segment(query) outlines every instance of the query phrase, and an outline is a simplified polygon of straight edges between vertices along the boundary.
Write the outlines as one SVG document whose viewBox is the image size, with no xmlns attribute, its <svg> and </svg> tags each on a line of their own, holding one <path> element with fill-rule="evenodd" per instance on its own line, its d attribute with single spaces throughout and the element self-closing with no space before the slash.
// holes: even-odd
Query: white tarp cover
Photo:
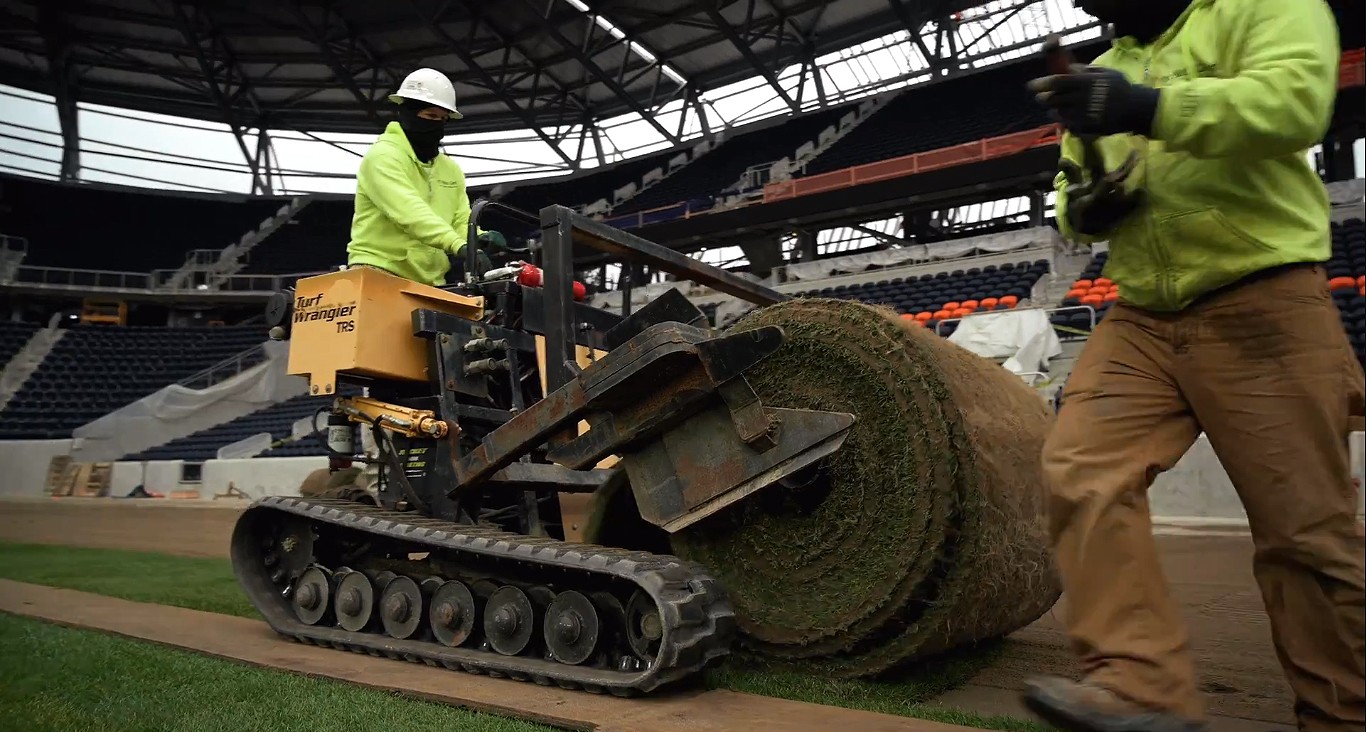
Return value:
<svg viewBox="0 0 1366 732">
<path fill-rule="evenodd" d="M 217 459 L 239 459 L 253 457 L 269 449 L 274 441 L 270 432 L 263 432 L 255 434 L 233 443 L 219 448 L 216 455 Z"/>
<path fill-rule="evenodd" d="M 1330 200 L 1333 205 L 1341 205 L 1360 204 L 1366 196 L 1366 179 L 1356 179 L 1345 181 L 1340 181 L 1327 184 L 1327 188 Z"/>
<path fill-rule="evenodd" d="M 1029 247 L 1051 246 L 1060 241 L 1057 231 L 1049 227 L 1038 227 L 1019 231 L 1005 232 L 930 244 L 908 246 L 811 262 L 786 265 L 785 272 L 788 281 L 820 279 L 837 274 L 860 272 L 873 267 L 886 267 L 937 260 L 958 258 L 973 252 L 994 253 L 1012 251 Z"/>
<path fill-rule="evenodd" d="M 949 340 L 983 357 L 995 359 L 1007 359 L 1002 365 L 1013 373 L 1024 374 L 1041 371 L 1045 363 L 1062 352 L 1060 340 L 1051 325 L 1047 312 L 1040 308 L 975 315 L 962 319 Z"/>
<path fill-rule="evenodd" d="M 222 382 L 201 390 L 171 385 L 75 430 L 73 436 L 77 438 L 73 458 L 82 462 L 111 461 L 237 418 L 305 392 L 307 380 L 286 374 L 288 343 L 268 341 L 264 345 L 266 361 Z"/>
</svg>

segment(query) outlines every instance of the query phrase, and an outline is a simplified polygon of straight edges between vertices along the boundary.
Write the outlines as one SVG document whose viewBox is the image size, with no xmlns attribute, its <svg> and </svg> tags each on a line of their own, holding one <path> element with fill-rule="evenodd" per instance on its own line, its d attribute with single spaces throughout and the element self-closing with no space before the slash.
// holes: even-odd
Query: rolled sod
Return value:
<svg viewBox="0 0 1366 732">
<path fill-rule="evenodd" d="M 714 571 L 732 597 L 741 631 L 740 652 L 845 677 L 870 676 L 954 647 L 1007 634 L 1039 618 L 1061 594 L 1049 555 L 1040 452 L 1052 415 L 1042 398 L 1007 370 L 921 328 L 906 327 L 891 310 L 840 300 L 800 299 L 757 310 L 731 327 L 732 332 L 777 324 L 788 336 L 781 350 L 745 374 L 766 406 L 849 412 L 858 418 L 841 450 L 826 460 L 818 472 L 767 488 L 672 537 L 673 551 Z"/>
</svg>

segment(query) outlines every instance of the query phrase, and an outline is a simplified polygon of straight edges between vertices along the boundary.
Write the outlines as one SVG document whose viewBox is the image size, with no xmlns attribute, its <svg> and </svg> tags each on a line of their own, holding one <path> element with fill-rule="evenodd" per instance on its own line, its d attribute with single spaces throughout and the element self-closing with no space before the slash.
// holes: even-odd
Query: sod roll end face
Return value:
<svg viewBox="0 0 1366 732">
<path fill-rule="evenodd" d="M 998 365 L 921 329 L 904 326 L 892 311 L 843 300 L 802 299 L 757 310 L 730 328 L 736 331 L 777 324 L 788 334 L 783 348 L 745 375 L 767 406 L 848 412 L 858 417 L 842 449 L 822 464 L 820 477 L 803 485 L 773 485 L 674 536 L 674 551 L 713 570 L 730 593 L 741 628 L 742 653 L 819 669 L 837 676 L 867 676 L 962 645 L 1007 634 L 1035 620 L 1054 604 L 1060 592 L 1048 551 L 1040 453 L 1052 413 L 1030 387 Z"/>
</svg>

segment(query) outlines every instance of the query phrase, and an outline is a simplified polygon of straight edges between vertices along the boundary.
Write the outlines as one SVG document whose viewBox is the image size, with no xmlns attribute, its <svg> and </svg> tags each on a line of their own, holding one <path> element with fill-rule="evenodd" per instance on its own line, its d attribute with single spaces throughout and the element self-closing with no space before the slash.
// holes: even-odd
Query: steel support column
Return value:
<svg viewBox="0 0 1366 732">
<path fill-rule="evenodd" d="M 62 14 L 67 3 L 63 0 L 49 0 L 38 5 L 38 28 L 43 38 L 49 69 L 49 76 L 63 142 L 59 178 L 66 183 L 80 179 L 80 140 L 77 104 L 76 100 L 78 79 L 72 59 L 72 52 L 67 26 Z"/>
<path fill-rule="evenodd" d="M 195 25 L 187 14 L 181 0 L 175 0 L 171 4 L 182 35 L 191 47 L 196 61 L 205 79 L 209 95 L 222 114 L 224 123 L 228 125 L 243 157 L 250 169 L 253 190 L 262 189 L 266 187 L 260 177 L 255 158 L 248 149 L 243 128 L 237 121 L 235 111 L 224 89 L 220 86 L 217 71 L 205 52 L 200 37 L 196 31 Z M 247 77 L 238 69 L 239 85 L 247 84 Z M 231 71 L 236 65 L 229 61 L 225 66 Z M 199 10 L 196 6 L 195 20 L 199 19 Z M 258 106 L 256 111 L 259 116 L 261 111 Z"/>
</svg>

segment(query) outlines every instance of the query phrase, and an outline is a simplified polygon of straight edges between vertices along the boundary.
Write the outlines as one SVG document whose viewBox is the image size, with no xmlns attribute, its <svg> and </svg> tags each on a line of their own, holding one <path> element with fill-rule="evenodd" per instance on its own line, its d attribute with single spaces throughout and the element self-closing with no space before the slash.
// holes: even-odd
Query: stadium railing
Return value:
<svg viewBox="0 0 1366 732">
<path fill-rule="evenodd" d="M 1060 139 L 1059 128 L 1055 125 L 1042 127 L 871 163 L 804 178 L 797 178 L 770 184 L 764 188 L 763 202 L 767 203 L 869 183 L 892 179 L 1014 155 L 1036 147 L 1057 145 Z"/>
<path fill-rule="evenodd" d="M 180 381 L 176 384 L 192 389 L 200 390 L 205 389 L 239 375 L 243 372 L 260 364 L 266 360 L 265 345 L 258 345 L 227 358 Z"/>
<path fill-rule="evenodd" d="M 208 292 L 223 293 L 267 294 L 282 289 L 301 277 L 319 273 L 315 272 L 263 275 L 252 274 L 214 275 L 211 283 L 190 281 L 174 276 L 177 270 L 156 270 L 146 273 L 74 268 L 21 265 L 8 285 L 51 290 L 83 291 L 93 289 L 113 292 L 187 294 Z"/>
<path fill-rule="evenodd" d="M 956 323 L 968 319 L 1002 313 L 1002 312 L 1013 313 L 1032 311 L 1041 311 L 1047 315 L 1051 315 L 1064 312 L 1087 311 L 1090 318 L 1090 330 L 1094 330 L 1097 322 L 1097 313 L 1096 309 L 1088 305 L 1082 306 L 1042 307 L 1030 307 L 1006 310 L 976 312 L 960 318 L 946 318 L 935 323 L 935 335 L 943 336 L 943 328 L 946 323 Z"/>
</svg>

